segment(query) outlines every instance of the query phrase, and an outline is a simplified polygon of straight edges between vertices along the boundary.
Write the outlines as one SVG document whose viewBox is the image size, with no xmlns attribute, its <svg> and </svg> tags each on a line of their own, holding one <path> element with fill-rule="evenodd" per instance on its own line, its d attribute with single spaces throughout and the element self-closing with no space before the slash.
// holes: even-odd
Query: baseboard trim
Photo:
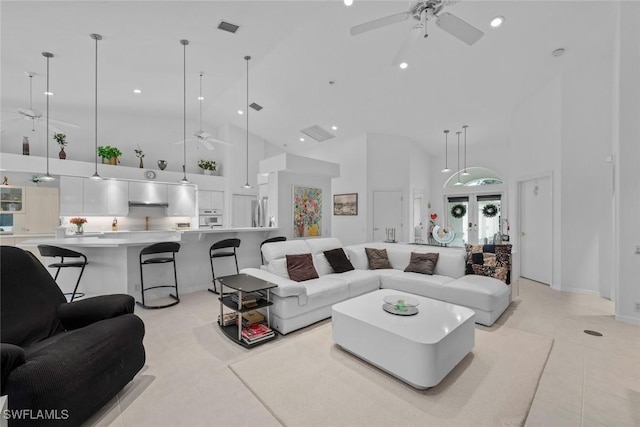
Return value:
<svg viewBox="0 0 640 427">
<path fill-rule="evenodd" d="M 628 316 L 619 315 L 615 314 L 615 320 L 630 324 L 639 325 L 640 327 L 640 318 Z"/>
<path fill-rule="evenodd" d="M 599 293 L 600 292 L 595 291 L 587 290 L 579 288 L 572 288 L 574 287 L 567 288 L 561 287 L 563 288 L 559 289 L 560 291 L 567 292 L 583 294 L 591 295 L 599 297 L 601 297 Z"/>
</svg>

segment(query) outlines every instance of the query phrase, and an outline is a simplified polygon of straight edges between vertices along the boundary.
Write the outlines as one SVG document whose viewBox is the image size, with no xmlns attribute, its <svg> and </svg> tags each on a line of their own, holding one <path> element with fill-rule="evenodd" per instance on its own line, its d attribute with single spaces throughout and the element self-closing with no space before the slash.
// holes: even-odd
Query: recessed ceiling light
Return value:
<svg viewBox="0 0 640 427">
<path fill-rule="evenodd" d="M 408 67 L 408 63 L 404 62 L 403 62 L 399 64 L 399 67 L 402 69 L 406 69 Z"/>
<path fill-rule="evenodd" d="M 284 143 L 283 146 L 284 147 L 288 147 L 288 144 Z"/>
<path fill-rule="evenodd" d="M 135 89 L 132 91 L 136 94 L 139 94 L 143 92 L 139 89 Z"/>
<path fill-rule="evenodd" d="M 565 53 L 565 49 L 563 48 L 557 48 L 559 49 L 555 49 L 552 53 L 552 56 L 557 57 L 561 56 Z"/>
<path fill-rule="evenodd" d="M 345 5 L 347 6 L 351 6 L 353 4 L 353 0 L 343 0 Z"/>
<path fill-rule="evenodd" d="M 54 94 L 53 92 L 49 91 L 45 91 L 44 94 L 48 96 L 53 96 Z"/>
<path fill-rule="evenodd" d="M 491 27 L 493 28 L 497 28 L 501 26 L 504 23 L 505 19 L 503 16 L 495 16 L 490 22 Z"/>
<path fill-rule="evenodd" d="M 242 110 L 238 110 L 238 114 L 241 115 L 245 114 L 244 113 Z"/>
<path fill-rule="evenodd" d="M 197 99 L 201 101 L 202 100 L 204 100 L 204 97 L 203 96 L 199 96 Z"/>
<path fill-rule="evenodd" d="M 332 126 L 332 130 L 334 130 L 334 131 L 338 129 L 337 126 Z"/>
<path fill-rule="evenodd" d="M 300 139 L 299 137 L 300 142 L 304 142 L 305 140 L 305 139 L 301 137 Z"/>
</svg>

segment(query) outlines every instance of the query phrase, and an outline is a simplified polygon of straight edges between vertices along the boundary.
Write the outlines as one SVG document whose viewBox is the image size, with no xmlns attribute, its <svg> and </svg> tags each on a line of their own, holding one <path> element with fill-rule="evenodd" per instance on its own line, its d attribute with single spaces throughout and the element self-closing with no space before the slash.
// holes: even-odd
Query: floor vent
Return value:
<svg viewBox="0 0 640 427">
<path fill-rule="evenodd" d="M 233 24 L 223 21 L 221 21 L 218 26 L 217 28 L 224 31 L 230 32 L 235 34 L 239 27 L 238 25 Z"/>
<path fill-rule="evenodd" d="M 594 336 L 598 336 L 599 337 L 603 336 L 603 334 L 599 332 L 591 330 L 584 330 L 584 333 Z"/>
<path fill-rule="evenodd" d="M 250 107 L 257 111 L 259 111 L 263 109 L 264 108 L 260 105 L 254 102 L 250 104 Z"/>
<path fill-rule="evenodd" d="M 325 141 L 332 138 L 335 138 L 335 135 L 332 134 L 318 125 L 314 125 L 307 128 L 301 130 L 301 132 L 319 142 Z"/>
</svg>

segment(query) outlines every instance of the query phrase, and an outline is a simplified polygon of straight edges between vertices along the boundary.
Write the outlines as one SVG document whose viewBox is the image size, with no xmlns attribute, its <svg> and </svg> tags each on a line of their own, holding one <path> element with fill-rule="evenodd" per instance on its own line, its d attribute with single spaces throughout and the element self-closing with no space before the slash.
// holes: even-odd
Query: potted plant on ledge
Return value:
<svg viewBox="0 0 640 427">
<path fill-rule="evenodd" d="M 198 165 L 202 170 L 203 168 L 203 173 L 206 175 L 213 175 L 213 174 L 217 169 L 217 164 L 215 161 L 202 159 L 198 161 Z"/>
<path fill-rule="evenodd" d="M 66 154 L 64 150 L 65 147 L 67 143 L 66 139 L 66 135 L 62 133 L 53 133 L 53 138 L 58 144 L 60 146 L 59 159 L 66 159 Z"/>
<path fill-rule="evenodd" d="M 107 163 L 113 165 L 117 165 L 120 161 L 119 157 L 123 154 L 117 147 L 105 146 L 98 146 L 97 150 L 98 156 L 102 158 L 102 163 Z"/>
</svg>

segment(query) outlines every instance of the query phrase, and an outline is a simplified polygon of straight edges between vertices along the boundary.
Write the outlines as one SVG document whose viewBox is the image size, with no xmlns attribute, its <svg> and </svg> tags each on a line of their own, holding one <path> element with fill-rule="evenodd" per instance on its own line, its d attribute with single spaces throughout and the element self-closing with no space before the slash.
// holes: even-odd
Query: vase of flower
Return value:
<svg viewBox="0 0 640 427">
<path fill-rule="evenodd" d="M 69 220 L 70 223 L 76 226 L 76 230 L 75 230 L 74 234 L 78 235 L 82 235 L 84 231 L 83 229 L 83 225 L 87 222 L 86 218 L 74 217 Z"/>
<path fill-rule="evenodd" d="M 139 159 L 139 168 L 144 168 L 143 161 L 145 154 L 140 148 L 139 145 L 137 149 L 134 149 L 136 155 Z"/>
<path fill-rule="evenodd" d="M 61 146 L 61 148 L 59 154 L 59 159 L 66 159 L 66 152 L 64 150 L 64 146 Z"/>
</svg>

